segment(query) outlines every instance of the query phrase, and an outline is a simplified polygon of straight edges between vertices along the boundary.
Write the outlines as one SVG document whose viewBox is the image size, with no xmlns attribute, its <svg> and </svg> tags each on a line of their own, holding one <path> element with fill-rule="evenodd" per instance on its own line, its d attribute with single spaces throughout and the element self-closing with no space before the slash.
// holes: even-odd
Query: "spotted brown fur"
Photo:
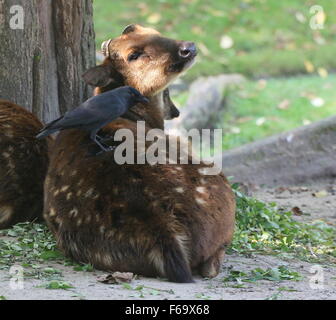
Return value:
<svg viewBox="0 0 336 320">
<path fill-rule="evenodd" d="M 49 160 L 48 157 L 48 143 L 52 140 L 39 141 L 35 139 L 35 135 L 44 126 L 32 113 L 13 103 L 5 100 L 0 100 L 0 229 L 9 227 L 18 222 L 30 221 L 40 219 L 42 215 L 43 205 L 43 185 Z"/>
</svg>

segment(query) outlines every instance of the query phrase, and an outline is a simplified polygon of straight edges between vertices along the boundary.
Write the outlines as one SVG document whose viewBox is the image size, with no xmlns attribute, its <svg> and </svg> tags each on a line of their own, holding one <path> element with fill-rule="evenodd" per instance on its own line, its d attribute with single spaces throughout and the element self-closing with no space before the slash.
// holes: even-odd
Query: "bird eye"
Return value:
<svg viewBox="0 0 336 320">
<path fill-rule="evenodd" d="M 140 52 L 135 52 L 131 53 L 128 57 L 128 61 L 132 61 L 136 60 L 140 57 L 142 53 Z"/>
</svg>

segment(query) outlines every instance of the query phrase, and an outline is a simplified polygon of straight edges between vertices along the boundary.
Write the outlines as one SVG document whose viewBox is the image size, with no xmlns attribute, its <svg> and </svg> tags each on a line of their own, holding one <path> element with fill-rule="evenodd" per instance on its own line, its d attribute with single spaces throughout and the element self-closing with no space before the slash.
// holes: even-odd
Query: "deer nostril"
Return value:
<svg viewBox="0 0 336 320">
<path fill-rule="evenodd" d="M 186 49 L 180 49 L 179 52 L 180 56 L 184 58 L 186 58 L 190 56 L 191 52 L 190 50 Z"/>
<path fill-rule="evenodd" d="M 180 45 L 179 54 L 182 58 L 188 58 L 196 55 L 196 47 L 194 43 L 190 42 L 183 42 L 181 46 Z"/>
</svg>

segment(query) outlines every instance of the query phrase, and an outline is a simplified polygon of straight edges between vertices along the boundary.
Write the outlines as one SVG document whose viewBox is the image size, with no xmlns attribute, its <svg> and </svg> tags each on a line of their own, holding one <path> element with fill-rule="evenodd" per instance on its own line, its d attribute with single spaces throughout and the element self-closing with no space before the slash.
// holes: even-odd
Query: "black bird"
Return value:
<svg viewBox="0 0 336 320">
<path fill-rule="evenodd" d="M 124 86 L 92 97 L 76 108 L 68 112 L 63 116 L 47 124 L 39 133 L 36 138 L 40 139 L 58 131 L 75 128 L 81 129 L 90 132 L 90 138 L 104 151 L 109 151 L 113 149 L 103 145 L 101 137 L 97 135 L 98 131 L 103 127 L 114 120 L 128 112 L 129 109 L 138 103 L 146 103 L 150 102 L 147 98 L 140 94 L 140 92 L 133 88 L 128 86 Z"/>
</svg>

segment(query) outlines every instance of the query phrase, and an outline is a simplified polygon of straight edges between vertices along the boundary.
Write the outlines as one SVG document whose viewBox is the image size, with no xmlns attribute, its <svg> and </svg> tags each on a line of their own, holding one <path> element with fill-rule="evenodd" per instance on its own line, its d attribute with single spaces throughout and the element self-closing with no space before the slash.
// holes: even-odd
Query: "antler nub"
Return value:
<svg viewBox="0 0 336 320">
<path fill-rule="evenodd" d="M 103 42 L 101 47 L 101 51 L 104 56 L 107 57 L 110 55 L 109 52 L 109 46 L 112 40 L 113 39 L 109 39 L 109 40 Z"/>
</svg>

